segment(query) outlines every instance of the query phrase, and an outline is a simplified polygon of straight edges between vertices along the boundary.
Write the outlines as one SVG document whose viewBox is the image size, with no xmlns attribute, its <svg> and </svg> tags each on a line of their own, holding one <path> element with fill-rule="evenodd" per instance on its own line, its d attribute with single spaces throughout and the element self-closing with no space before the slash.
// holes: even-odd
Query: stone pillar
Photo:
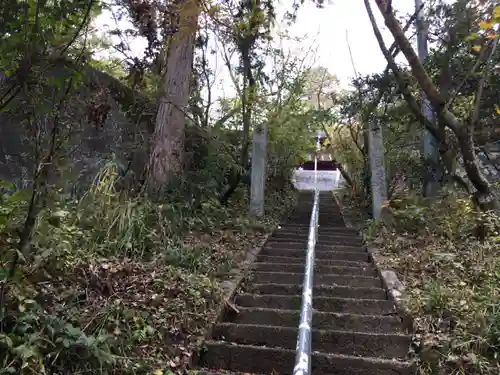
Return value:
<svg viewBox="0 0 500 375">
<path fill-rule="evenodd" d="M 385 169 L 384 150 L 382 128 L 376 123 L 372 123 L 370 126 L 370 131 L 368 132 L 369 150 L 369 159 L 371 179 L 372 210 L 373 214 L 373 218 L 377 221 L 379 221 L 381 217 L 382 204 L 387 200 L 387 186 Z"/>
<path fill-rule="evenodd" d="M 253 136 L 252 158 L 251 175 L 250 202 L 250 214 L 259 217 L 264 216 L 265 187 L 267 155 L 267 130 L 264 126 L 261 130 L 255 129 Z"/>
</svg>

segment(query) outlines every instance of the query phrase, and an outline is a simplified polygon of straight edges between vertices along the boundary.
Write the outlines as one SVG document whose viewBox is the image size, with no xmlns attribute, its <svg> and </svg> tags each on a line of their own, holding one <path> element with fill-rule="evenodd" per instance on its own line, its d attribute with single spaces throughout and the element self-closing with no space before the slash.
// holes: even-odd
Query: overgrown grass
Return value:
<svg viewBox="0 0 500 375">
<path fill-rule="evenodd" d="M 209 323 L 213 321 L 221 299 L 220 281 L 242 258 L 247 248 L 259 245 L 267 232 L 293 203 L 293 193 L 281 192 L 270 196 L 267 206 L 268 215 L 258 222 L 247 215 L 247 201 L 244 195 L 228 207 L 221 207 L 215 199 L 205 198 L 195 202 L 179 193 L 160 203 L 134 197 L 115 190 L 117 175 L 115 166 L 111 164 L 96 179 L 97 183 L 79 200 L 69 200 L 57 195 L 39 216 L 29 257 L 22 260 L 12 280 L 5 278 L 17 239 L 17 230 L 24 218 L 28 196 L 21 192 L 9 193 L 8 185 L 0 198 L 0 245 L 2 249 L 2 299 L 0 329 L 0 374 L 137 374 L 183 372 L 196 345 Z"/>
<path fill-rule="evenodd" d="M 390 201 L 388 208 L 394 220 L 382 226 L 369 225 L 367 237 L 381 248 L 381 259 L 385 268 L 393 268 L 399 273 L 406 287 L 404 302 L 415 319 L 416 352 L 420 365 L 420 374 L 498 374 L 500 370 L 498 359 L 500 352 L 500 256 L 498 252 L 500 245 L 500 218 L 492 212 L 483 213 L 474 209 L 469 198 L 456 193 L 443 193 L 437 199 L 424 199 L 408 194 L 395 197 Z"/>
</svg>

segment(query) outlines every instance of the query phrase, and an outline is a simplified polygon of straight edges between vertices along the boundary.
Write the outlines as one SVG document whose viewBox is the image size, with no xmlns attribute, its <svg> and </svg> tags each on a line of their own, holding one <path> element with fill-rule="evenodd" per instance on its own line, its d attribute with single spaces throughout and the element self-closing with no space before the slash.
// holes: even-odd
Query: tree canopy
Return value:
<svg viewBox="0 0 500 375">
<path fill-rule="evenodd" d="M 244 246 L 255 246 L 292 206 L 296 195 L 292 182 L 294 168 L 315 150 L 314 133 L 323 130 L 345 181 L 343 201 L 357 208 L 364 220 L 367 238 L 379 238 L 394 267 L 404 273 L 405 263 L 393 252 L 401 244 L 412 276 L 408 281 L 424 296 L 411 306 L 420 318 L 420 329 L 441 339 L 435 327 L 423 327 L 423 320 L 458 319 L 460 349 L 447 340 L 442 358 L 460 357 L 463 369 L 472 366 L 476 374 L 495 365 L 500 340 L 493 310 L 498 307 L 498 255 L 488 251 L 497 245 L 500 204 L 498 193 L 500 124 L 500 63 L 499 40 L 500 8 L 494 1 L 434 0 L 424 5 L 424 29 L 431 47 L 423 62 L 412 44 L 416 14 L 401 17 L 387 0 L 363 0 L 377 41 L 388 67 L 383 71 L 353 77 L 348 88 L 342 87 L 336 72 L 310 62 L 314 49 L 298 52 L 282 46 L 293 38 L 276 25 L 291 25 L 301 13 L 302 0 L 285 5 L 285 20 L 279 19 L 278 2 L 270 0 L 172 1 L 120 0 L 113 2 L 90 0 L 42 1 L 4 1 L 0 6 L 0 109 L 0 230 L 1 262 L 0 373 L 39 374 L 149 374 L 163 367 L 179 373 L 185 371 L 202 330 L 211 322 L 220 303 L 222 278 L 241 261 Z M 492 258 L 490 269 L 469 254 L 465 258 L 482 269 L 463 282 L 473 284 L 474 276 L 484 281 L 484 290 L 457 298 L 455 280 L 426 288 L 417 274 L 413 242 L 431 254 L 430 245 L 481 252 Z M 265 215 L 255 217 L 249 209 L 253 135 L 266 134 Z M 370 221 L 374 182 L 371 164 L 376 150 L 383 163 L 388 195 L 382 222 Z M 436 141 L 439 160 L 431 167 L 421 148 L 426 130 Z M 433 175 L 440 190 L 433 196 L 424 196 L 429 168 L 441 171 Z M 395 42 L 387 46 L 373 12 L 379 11 Z M 473 332 L 485 327 L 473 326 L 464 305 L 485 321 L 486 332 Z M 104 13 L 115 26 L 103 33 L 96 22 Z M 381 150 L 370 149 L 370 135 L 382 134 Z M 224 93 L 217 89 L 221 63 L 227 78 Z M 313 4 L 335 12 L 336 4 L 317 1 Z M 396 64 L 397 55 L 403 55 L 408 64 Z M 443 202 L 446 208 L 436 211 L 436 202 Z M 425 98 L 430 104 L 429 112 L 422 106 Z M 463 359 L 472 353 L 478 361 Z M 437 366 L 424 357 L 425 366 Z M 427 275 L 435 281 L 442 273 Z M 134 42 L 144 45 L 140 52 Z"/>
</svg>

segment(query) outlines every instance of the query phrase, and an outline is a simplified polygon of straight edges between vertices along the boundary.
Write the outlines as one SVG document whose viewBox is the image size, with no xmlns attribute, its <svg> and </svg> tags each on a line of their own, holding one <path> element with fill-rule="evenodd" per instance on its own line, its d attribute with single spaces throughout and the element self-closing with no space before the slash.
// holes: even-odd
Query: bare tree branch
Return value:
<svg viewBox="0 0 500 375">
<path fill-rule="evenodd" d="M 405 36 L 398 21 L 391 12 L 387 10 L 387 0 L 375 0 L 384 18 L 386 24 L 407 60 L 414 76 L 431 103 L 438 116 L 439 120 L 444 122 L 456 135 L 464 162 L 465 169 L 470 180 L 480 195 L 494 205 L 496 210 L 500 208 L 489 183 L 482 174 L 477 163 L 470 127 L 465 126 L 464 121 L 457 118 L 446 106 L 446 102 L 428 75 L 409 41 Z M 370 7 L 369 0 L 364 0 L 366 8 L 370 18 L 374 32 L 384 55 L 391 64 L 391 68 L 395 73 L 397 79 L 403 90 L 402 93 L 413 112 L 437 140 L 444 146 L 446 145 L 443 132 L 436 131 L 436 127 L 425 118 L 416 104 L 415 100 L 406 86 L 392 57 L 386 48 Z M 440 154 L 446 156 L 446 152 L 440 148 Z M 449 165 L 445 162 L 448 170 Z"/>
</svg>

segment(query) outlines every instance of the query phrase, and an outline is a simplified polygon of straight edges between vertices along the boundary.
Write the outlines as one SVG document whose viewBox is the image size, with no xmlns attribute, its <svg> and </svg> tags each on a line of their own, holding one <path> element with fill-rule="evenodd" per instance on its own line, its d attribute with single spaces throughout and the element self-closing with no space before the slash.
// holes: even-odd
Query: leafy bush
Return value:
<svg viewBox="0 0 500 375">
<path fill-rule="evenodd" d="M 3 184 L 0 199 L 0 243 L 5 250 L 1 256 L 2 285 L 2 313 L 0 323 L 0 357 L 3 361 L 0 373 L 41 374 L 97 373 L 101 374 L 132 373 L 147 373 L 158 367 L 181 368 L 187 363 L 192 346 L 214 316 L 220 297 L 219 281 L 238 261 L 245 247 L 259 241 L 261 228 L 274 224 L 293 202 L 289 191 L 270 193 L 268 207 L 270 214 L 261 223 L 247 216 L 248 201 L 244 191 L 238 194 L 244 198 L 233 202 L 232 207 L 222 207 L 216 198 L 207 196 L 214 190 L 173 189 L 168 199 L 156 202 L 118 190 L 119 178 L 116 164 L 108 163 L 95 179 L 95 184 L 78 200 L 54 194 L 45 209 L 39 214 L 29 255 L 22 258 L 12 277 L 8 277 L 12 253 L 16 252 L 18 238 L 30 196 L 30 191 L 16 191 L 11 185 Z"/>
<path fill-rule="evenodd" d="M 492 238 L 498 235 L 500 228 L 500 221 L 498 215 L 490 211 L 481 211 L 475 208 L 470 198 L 464 194 L 448 190 L 444 190 L 435 198 L 426 198 L 406 192 L 397 194 L 387 203 L 386 207 L 392 215 L 396 224 L 393 229 L 399 232 L 407 232 L 415 234 L 430 233 L 452 239 L 465 239 L 471 237 L 477 237 L 478 227 L 484 232 L 483 236 Z"/>
</svg>

